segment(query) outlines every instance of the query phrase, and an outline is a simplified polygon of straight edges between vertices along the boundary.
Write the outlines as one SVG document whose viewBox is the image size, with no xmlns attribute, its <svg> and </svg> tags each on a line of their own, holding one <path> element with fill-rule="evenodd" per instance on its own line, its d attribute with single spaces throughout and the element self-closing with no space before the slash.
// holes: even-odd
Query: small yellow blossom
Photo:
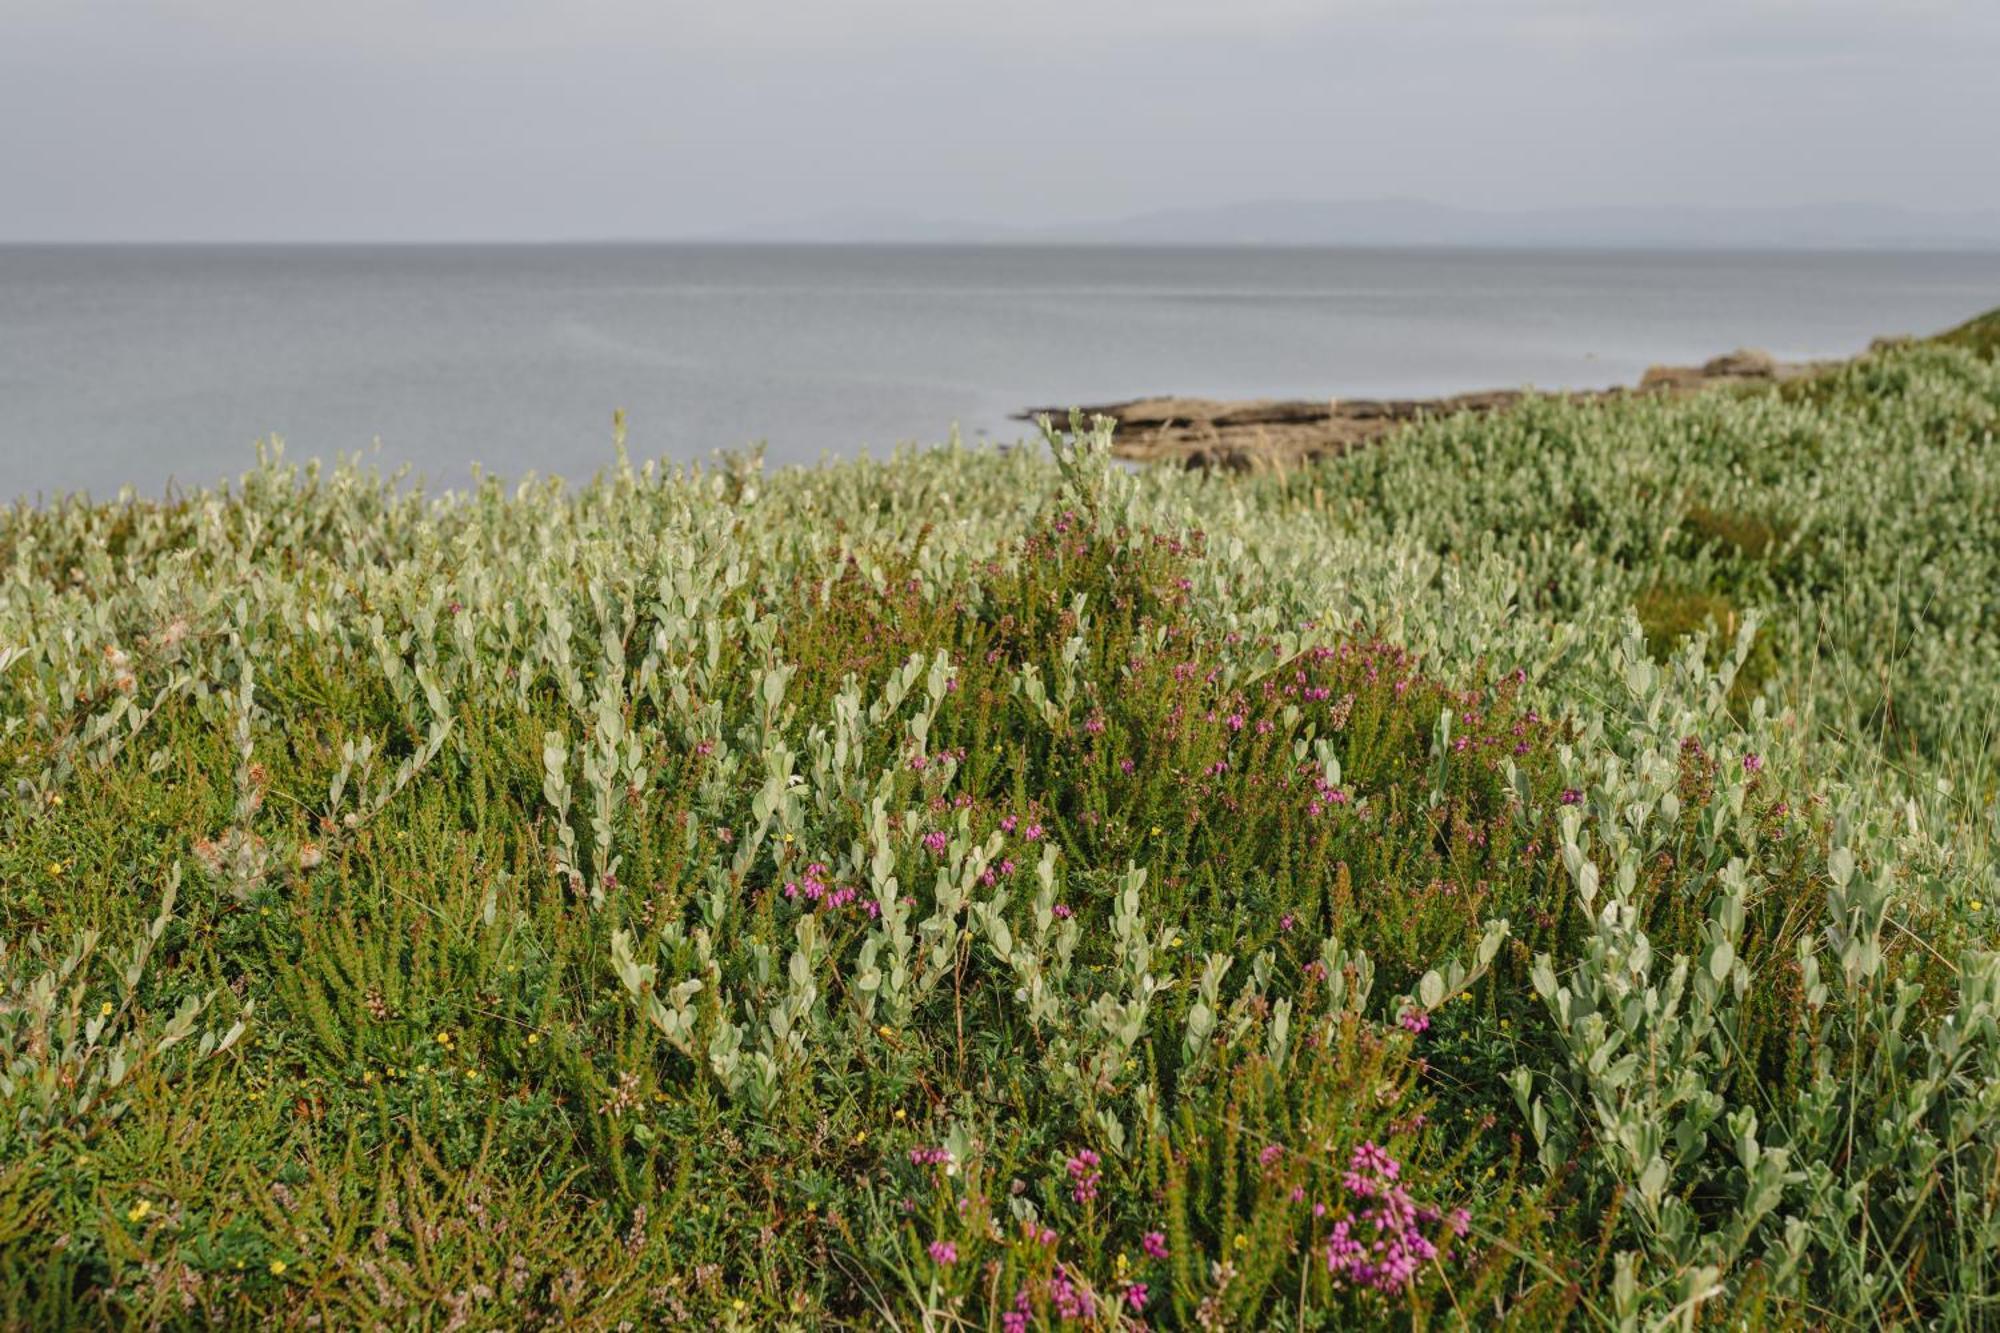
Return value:
<svg viewBox="0 0 2000 1333">
<path fill-rule="evenodd" d="M 136 1223 L 140 1222 L 150 1214 L 153 1206 L 149 1200 L 140 1199 L 128 1209 L 126 1215 L 129 1222 Z"/>
<path fill-rule="evenodd" d="M 452 1044 L 453 1040 L 452 1034 L 447 1030 L 441 1030 L 436 1035 L 436 1041 L 440 1044 L 448 1047 Z"/>
<path fill-rule="evenodd" d="M 906 1113 L 905 1109 L 901 1107 L 896 1107 L 893 1112 L 893 1118 L 899 1122 L 906 1120 Z"/>
<path fill-rule="evenodd" d="M 273 1259 L 268 1266 L 270 1273 L 274 1276 L 281 1276 L 287 1271 L 287 1266 L 283 1260 L 279 1259 Z"/>
<path fill-rule="evenodd" d="M 1971 910 L 1977 912 L 1983 910 L 1983 901 L 1974 898 L 1969 904 Z"/>
<path fill-rule="evenodd" d="M 537 1044 L 539 1040 L 539 1034 L 531 1031 L 526 1038 L 526 1044 L 531 1045 Z"/>
<path fill-rule="evenodd" d="M 113 1011 L 113 1006 L 111 1002 L 106 1001 L 101 1004 L 99 1012 L 101 1017 L 109 1017 Z"/>
</svg>

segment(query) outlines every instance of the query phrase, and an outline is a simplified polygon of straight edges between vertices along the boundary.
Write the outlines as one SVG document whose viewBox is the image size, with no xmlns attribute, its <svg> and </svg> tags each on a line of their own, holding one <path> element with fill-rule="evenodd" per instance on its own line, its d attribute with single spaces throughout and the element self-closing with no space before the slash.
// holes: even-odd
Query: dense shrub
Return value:
<svg viewBox="0 0 2000 1333">
<path fill-rule="evenodd" d="M 1757 397 L 1569 408 L 1429 426 L 1307 478 L 1211 480 L 1113 470 L 1090 432 L 1052 436 L 1047 454 L 943 451 L 767 476 L 750 461 L 444 496 L 268 458 L 232 493 L 15 510 L 0 522 L 0 757 L 17 794 L 0 849 L 0 1320 L 16 1325 L 1249 1327 L 1655 1325 L 1663 1321 L 1980 1325 L 1993 1311 L 2000 1034 L 1984 797 L 1936 780 L 1981 770 L 1945 717 L 1984 706 L 1993 684 L 1942 652 L 1995 637 L 1981 584 L 1995 374 L 1965 352 L 1914 348 L 1856 367 L 1812 404 Z M 1876 730 L 1921 766 L 1893 771 L 1856 724 L 1877 621 L 1912 615 L 1895 541 L 1938 571 L 1906 652 L 1919 683 Z M 1960 534 L 1862 511 L 1860 441 L 1887 433 L 1924 467 L 1952 460 Z"/>
</svg>

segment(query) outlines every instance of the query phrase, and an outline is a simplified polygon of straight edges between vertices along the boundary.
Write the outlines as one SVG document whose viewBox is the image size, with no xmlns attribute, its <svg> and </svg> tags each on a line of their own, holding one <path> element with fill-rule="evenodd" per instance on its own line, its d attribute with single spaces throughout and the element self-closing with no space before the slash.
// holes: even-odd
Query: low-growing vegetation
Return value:
<svg viewBox="0 0 2000 1333">
<path fill-rule="evenodd" d="M 2000 693 L 2000 376 L 1989 337 L 1886 349 L 1800 391 L 1526 408 L 1430 424 L 1300 476 L 1223 478 L 1117 469 L 1084 422 L 1020 451 L 940 450 L 810 469 L 618 467 L 579 489 L 541 480 L 445 495 L 269 455 L 232 490 L 13 510 L 0 519 L 0 759 L 13 790 L 0 867 L 0 1322 L 13 1327 L 1428 1328 L 1989 1326 L 2000 1314 L 2000 975 L 1993 722 Z"/>
</svg>

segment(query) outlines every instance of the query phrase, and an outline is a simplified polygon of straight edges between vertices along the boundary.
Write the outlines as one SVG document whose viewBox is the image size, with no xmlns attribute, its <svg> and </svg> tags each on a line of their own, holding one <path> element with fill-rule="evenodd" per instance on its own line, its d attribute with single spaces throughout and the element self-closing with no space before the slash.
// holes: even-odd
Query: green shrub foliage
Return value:
<svg viewBox="0 0 2000 1333">
<path fill-rule="evenodd" d="M 1801 389 L 1567 405 L 1432 423 L 1302 475 L 1226 478 L 1117 469 L 1085 422 L 1015 451 L 945 449 L 771 474 L 745 457 L 684 469 L 619 465 L 581 488 L 534 480 L 449 494 L 267 453 L 237 486 L 162 500 L 68 501 L 0 516 L 0 760 L 12 789 L 0 868 L 0 1323 L 9 1326 L 1198 1328 L 1988 1326 L 2000 1295 L 2000 1014 L 1992 722 L 2000 692 L 2000 373 L 1973 335 L 1883 351 Z"/>
</svg>

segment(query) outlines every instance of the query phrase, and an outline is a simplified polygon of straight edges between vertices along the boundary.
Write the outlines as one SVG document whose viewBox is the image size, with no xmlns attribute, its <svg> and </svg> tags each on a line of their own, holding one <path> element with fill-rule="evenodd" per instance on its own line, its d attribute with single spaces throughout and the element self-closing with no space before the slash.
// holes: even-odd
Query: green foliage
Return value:
<svg viewBox="0 0 2000 1333">
<path fill-rule="evenodd" d="M 15 790 L 0 856 L 0 1318 L 8 1326 L 1398 1327 L 1988 1324 L 1995 1310 L 2000 1066 L 1990 736 L 1966 728 L 1994 703 L 1998 370 L 1957 347 L 1887 351 L 1798 394 L 1530 407 L 1502 418 L 1433 423 L 1301 477 L 1221 479 L 1113 469 L 1099 428 L 1073 421 L 1046 453 L 948 450 L 768 475 L 755 459 L 439 497 L 267 455 L 233 493 L 10 511 L 0 523 L 0 759 Z"/>
<path fill-rule="evenodd" d="M 1929 340 L 1938 345 L 1962 348 L 1990 361 L 2000 357 L 2000 310 L 1993 309 Z"/>
</svg>

